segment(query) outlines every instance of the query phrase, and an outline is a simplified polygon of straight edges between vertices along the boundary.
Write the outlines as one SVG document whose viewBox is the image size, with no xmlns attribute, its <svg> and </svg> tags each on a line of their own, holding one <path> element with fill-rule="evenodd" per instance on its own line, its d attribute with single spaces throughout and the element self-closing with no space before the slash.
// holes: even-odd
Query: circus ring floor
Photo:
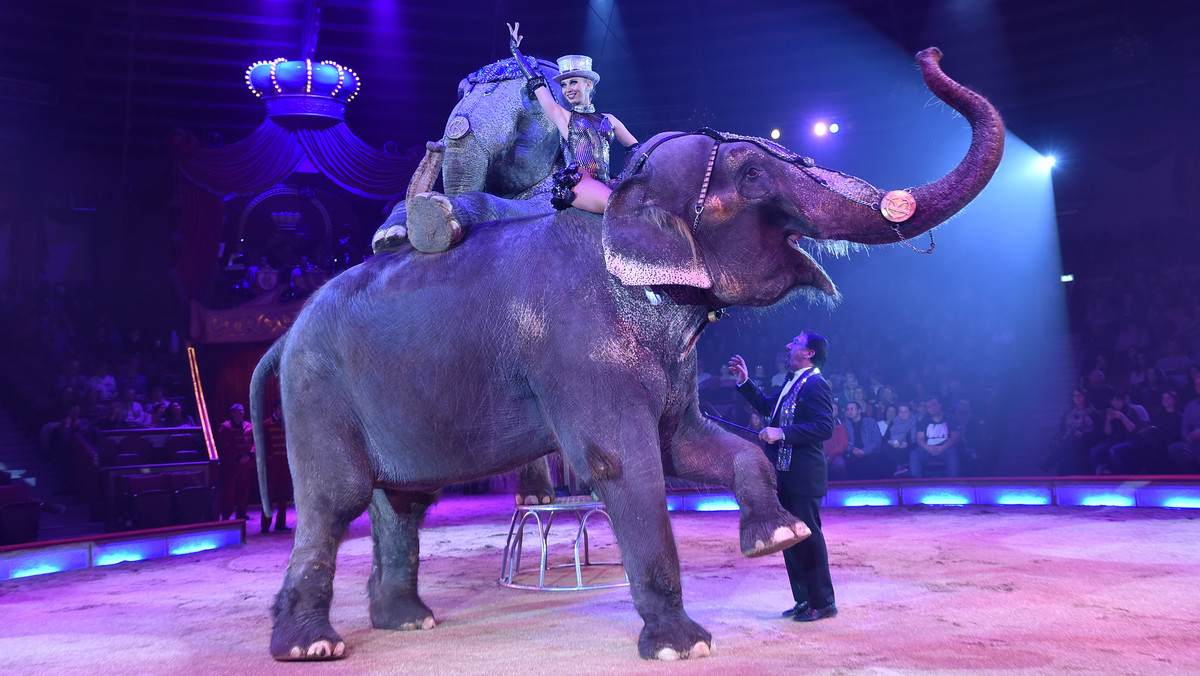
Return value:
<svg viewBox="0 0 1200 676">
<path fill-rule="evenodd" d="M 825 508 L 823 515 L 840 615 L 814 624 L 796 624 L 778 616 L 790 603 L 781 556 L 749 560 L 738 554 L 736 512 L 673 511 L 671 519 L 681 558 L 685 604 L 690 615 L 714 634 L 713 656 L 679 663 L 644 662 L 637 657 L 635 641 L 641 624 L 625 588 L 577 592 L 529 592 L 496 585 L 512 508 L 508 495 L 446 497 L 432 508 L 422 534 L 421 591 L 440 624 L 428 632 L 373 631 L 367 614 L 366 583 L 372 561 L 369 522 L 365 516 L 355 521 L 339 555 L 331 619 L 350 647 L 347 660 L 319 665 L 274 663 L 268 655 L 269 607 L 281 582 L 291 544 L 290 534 L 257 534 L 257 514 L 246 543 L 203 552 L 0 582 L 0 663 L 5 674 L 385 674 L 605 674 L 1052 673 L 1200 673 L 1200 510 L 1098 506 L 926 505 Z M 610 531 L 592 528 L 592 548 L 599 558 L 616 557 Z M 558 538 L 551 532 L 551 563 L 571 561 L 569 527 Z"/>
</svg>

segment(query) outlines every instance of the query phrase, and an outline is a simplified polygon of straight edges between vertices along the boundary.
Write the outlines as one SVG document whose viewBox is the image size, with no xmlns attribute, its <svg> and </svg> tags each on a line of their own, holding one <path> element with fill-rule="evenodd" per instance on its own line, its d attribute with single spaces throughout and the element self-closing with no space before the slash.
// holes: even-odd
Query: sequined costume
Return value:
<svg viewBox="0 0 1200 676">
<path fill-rule="evenodd" d="M 616 135 L 611 121 L 601 113 L 594 112 L 594 107 L 588 105 L 589 113 L 573 109 L 568 122 L 568 137 L 563 140 L 564 156 L 568 164 L 565 169 L 555 174 L 551 203 L 559 210 L 566 209 L 574 198 L 572 189 L 581 178 L 580 170 L 586 171 L 591 177 L 611 188 L 614 183 L 609 173 L 610 147 Z"/>
</svg>

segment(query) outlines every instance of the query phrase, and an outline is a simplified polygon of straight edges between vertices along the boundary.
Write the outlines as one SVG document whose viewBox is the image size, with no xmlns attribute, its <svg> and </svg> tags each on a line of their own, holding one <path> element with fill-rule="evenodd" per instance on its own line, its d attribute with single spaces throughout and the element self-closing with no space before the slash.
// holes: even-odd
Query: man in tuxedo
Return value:
<svg viewBox="0 0 1200 676">
<path fill-rule="evenodd" d="M 769 444 L 765 453 L 776 466 L 777 492 L 781 505 L 809 527 L 812 536 L 782 552 L 795 602 L 783 615 L 799 622 L 809 622 L 835 616 L 837 611 L 829 568 L 827 548 L 820 526 L 819 505 L 827 490 L 827 469 L 821 443 L 831 437 L 833 429 L 831 388 L 819 372 L 827 357 L 828 343 L 821 335 L 806 331 L 796 336 L 787 346 L 787 367 L 791 375 L 777 397 L 768 397 L 749 379 L 747 367 L 739 354 L 728 362 L 736 377 L 739 391 L 765 418 L 767 426 L 760 433 L 760 438 Z"/>
</svg>

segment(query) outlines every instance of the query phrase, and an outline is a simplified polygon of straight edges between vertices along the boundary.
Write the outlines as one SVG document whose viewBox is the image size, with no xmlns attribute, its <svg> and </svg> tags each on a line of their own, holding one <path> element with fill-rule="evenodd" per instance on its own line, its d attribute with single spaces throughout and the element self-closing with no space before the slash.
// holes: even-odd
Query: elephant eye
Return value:
<svg viewBox="0 0 1200 676">
<path fill-rule="evenodd" d="M 762 169 L 755 166 L 750 166 L 746 171 L 746 177 L 752 179 L 756 179 L 764 173 Z"/>
</svg>

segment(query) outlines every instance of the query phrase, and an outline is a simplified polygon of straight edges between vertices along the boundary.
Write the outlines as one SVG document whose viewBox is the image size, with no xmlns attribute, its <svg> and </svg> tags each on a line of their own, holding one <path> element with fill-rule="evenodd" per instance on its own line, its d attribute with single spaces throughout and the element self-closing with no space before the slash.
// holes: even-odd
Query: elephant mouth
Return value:
<svg viewBox="0 0 1200 676">
<path fill-rule="evenodd" d="M 836 297 L 837 293 L 834 284 L 827 274 L 809 251 L 805 250 L 803 244 L 817 245 L 817 243 L 799 233 L 792 233 L 787 238 L 788 248 L 799 254 L 799 266 L 808 277 L 806 284 L 831 297 Z"/>
</svg>

